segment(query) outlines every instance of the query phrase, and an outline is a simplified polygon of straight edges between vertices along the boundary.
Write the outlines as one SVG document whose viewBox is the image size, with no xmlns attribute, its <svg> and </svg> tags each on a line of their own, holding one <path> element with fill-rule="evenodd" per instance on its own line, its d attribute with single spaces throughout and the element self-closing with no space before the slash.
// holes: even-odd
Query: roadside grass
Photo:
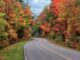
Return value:
<svg viewBox="0 0 80 60">
<path fill-rule="evenodd" d="M 0 52 L 0 57 L 1 59 L 0 60 L 24 60 L 24 57 L 23 50 L 24 52 L 23 47 L 25 43 L 26 45 L 27 41 L 22 41 L 18 43 L 16 43 L 7 47 L 1 51 Z"/>
</svg>

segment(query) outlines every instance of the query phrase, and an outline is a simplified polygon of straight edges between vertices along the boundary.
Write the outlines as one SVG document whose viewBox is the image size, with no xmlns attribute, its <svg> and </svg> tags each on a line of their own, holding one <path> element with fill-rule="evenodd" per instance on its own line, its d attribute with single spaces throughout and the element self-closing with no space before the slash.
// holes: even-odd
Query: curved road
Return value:
<svg viewBox="0 0 80 60">
<path fill-rule="evenodd" d="M 70 49 L 58 46 L 54 44 L 54 45 L 50 43 L 49 43 L 47 39 L 39 38 L 33 38 L 33 40 L 28 43 L 24 46 L 24 52 L 25 60 L 80 60 L 80 52 L 75 51 Z"/>
</svg>

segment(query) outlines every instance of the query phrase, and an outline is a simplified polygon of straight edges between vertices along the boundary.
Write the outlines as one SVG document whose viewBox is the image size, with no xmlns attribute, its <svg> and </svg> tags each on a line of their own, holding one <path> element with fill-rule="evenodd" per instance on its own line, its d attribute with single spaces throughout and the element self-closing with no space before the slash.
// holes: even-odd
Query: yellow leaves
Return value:
<svg viewBox="0 0 80 60">
<path fill-rule="evenodd" d="M 13 29 L 9 29 L 8 32 L 10 38 L 12 38 L 16 39 L 17 38 L 17 34 L 15 30 Z"/>
<path fill-rule="evenodd" d="M 26 21 L 24 19 L 21 23 L 20 21 L 20 25 L 25 26 L 26 26 Z"/>
<path fill-rule="evenodd" d="M 0 0 L 0 6 L 4 6 L 4 1 L 2 0 Z"/>
<path fill-rule="evenodd" d="M 26 19 L 30 20 L 31 19 L 31 11 L 30 11 L 30 7 L 28 6 L 24 10 L 21 4 L 18 0 L 0 0 L 0 12 L 1 12 L 0 14 L 0 27 L 2 28 L 0 30 L 3 29 L 7 31 L 9 36 L 9 40 L 11 40 L 11 39 L 14 40 L 14 39 L 18 39 L 18 35 L 17 34 L 19 34 L 17 33 L 17 29 L 19 26 L 18 26 L 19 24 L 20 26 L 26 27 L 26 25 L 27 23 L 26 23 Z M 4 7 L 4 11 L 2 11 Z M 6 29 L 5 29 L 5 26 L 6 26 Z M 4 12 L 3 14 L 2 12 Z M 6 18 L 6 20 L 4 20 Z M 3 26 L 4 26 L 4 29 Z M 4 17 L 5 16 L 5 18 Z M 4 26 L 4 25 L 6 25 Z M 30 23 L 30 22 L 29 22 Z M 26 28 L 25 28 L 26 29 Z M 5 35 L 6 35 L 6 34 Z M 8 38 L 8 37 L 7 37 Z"/>
</svg>

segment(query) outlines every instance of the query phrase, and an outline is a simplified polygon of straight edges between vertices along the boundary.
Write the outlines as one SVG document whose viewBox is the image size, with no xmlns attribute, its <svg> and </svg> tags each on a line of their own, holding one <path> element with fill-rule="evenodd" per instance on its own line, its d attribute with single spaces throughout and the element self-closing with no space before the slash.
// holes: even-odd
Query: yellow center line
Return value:
<svg viewBox="0 0 80 60">
<path fill-rule="evenodd" d="M 46 49 L 50 52 L 51 52 L 67 60 L 73 60 L 71 58 L 64 56 L 64 55 L 57 52 L 46 47 L 42 44 L 41 46 Z"/>
</svg>

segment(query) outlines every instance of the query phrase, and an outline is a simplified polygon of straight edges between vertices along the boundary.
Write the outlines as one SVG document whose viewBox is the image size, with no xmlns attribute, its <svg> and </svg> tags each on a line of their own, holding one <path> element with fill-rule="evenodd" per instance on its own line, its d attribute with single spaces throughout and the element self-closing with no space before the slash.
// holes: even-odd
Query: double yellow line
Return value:
<svg viewBox="0 0 80 60">
<path fill-rule="evenodd" d="M 41 47 L 43 47 L 43 48 L 48 50 L 48 51 L 57 55 L 65 59 L 66 60 L 73 60 L 71 58 L 64 56 L 64 55 L 57 52 L 46 47 L 42 44 Z"/>
</svg>

